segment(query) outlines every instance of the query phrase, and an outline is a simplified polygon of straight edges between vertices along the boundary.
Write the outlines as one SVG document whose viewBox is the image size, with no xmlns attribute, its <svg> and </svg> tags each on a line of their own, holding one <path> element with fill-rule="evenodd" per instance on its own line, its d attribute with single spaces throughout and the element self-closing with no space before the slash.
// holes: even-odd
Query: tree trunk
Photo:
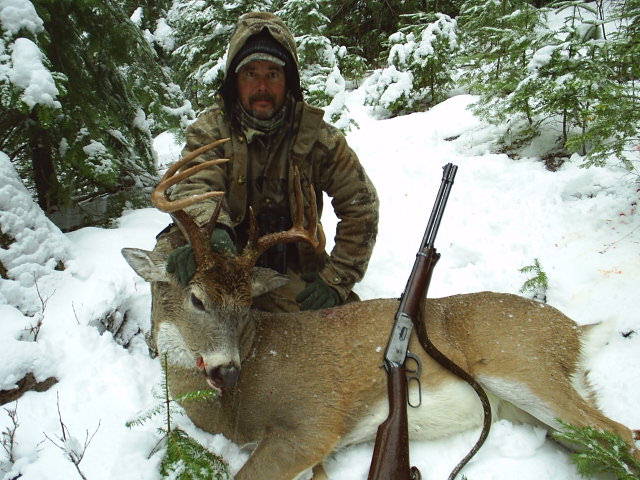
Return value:
<svg viewBox="0 0 640 480">
<path fill-rule="evenodd" d="M 29 130 L 32 166 L 38 202 L 43 211 L 47 213 L 60 206 L 60 186 L 56 174 L 54 161 L 52 155 L 52 151 L 51 140 L 47 131 L 40 125 L 36 112 L 32 112 L 30 116 L 31 120 Z"/>
</svg>

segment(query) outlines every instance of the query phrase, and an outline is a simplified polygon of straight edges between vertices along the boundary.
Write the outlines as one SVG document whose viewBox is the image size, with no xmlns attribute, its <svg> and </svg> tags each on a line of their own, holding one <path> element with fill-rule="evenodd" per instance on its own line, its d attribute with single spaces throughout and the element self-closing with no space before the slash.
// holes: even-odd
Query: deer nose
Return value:
<svg viewBox="0 0 640 480">
<path fill-rule="evenodd" d="M 230 388 L 236 385 L 239 375 L 239 368 L 235 364 L 231 363 L 219 366 L 213 369 L 209 373 L 209 375 L 214 384 L 222 388 Z"/>
</svg>

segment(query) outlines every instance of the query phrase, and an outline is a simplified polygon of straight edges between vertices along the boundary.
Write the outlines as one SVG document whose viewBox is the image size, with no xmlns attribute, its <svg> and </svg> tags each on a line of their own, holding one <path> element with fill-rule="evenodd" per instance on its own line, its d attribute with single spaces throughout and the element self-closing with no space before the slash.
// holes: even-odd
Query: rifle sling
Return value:
<svg viewBox="0 0 640 480">
<path fill-rule="evenodd" d="M 420 313 L 417 317 L 411 317 L 413 321 L 414 327 L 419 341 L 426 353 L 439 363 L 442 366 L 468 383 L 474 390 L 477 394 L 482 404 L 484 416 L 483 423 L 483 428 L 479 438 L 469 452 L 457 465 L 448 477 L 448 480 L 454 480 L 460 471 L 470 460 L 482 446 L 488 436 L 491 425 L 491 407 L 486 393 L 482 387 L 473 377 L 438 350 L 429 339 L 426 331 L 425 324 L 422 320 L 422 316 L 423 308 L 418 309 Z"/>
</svg>

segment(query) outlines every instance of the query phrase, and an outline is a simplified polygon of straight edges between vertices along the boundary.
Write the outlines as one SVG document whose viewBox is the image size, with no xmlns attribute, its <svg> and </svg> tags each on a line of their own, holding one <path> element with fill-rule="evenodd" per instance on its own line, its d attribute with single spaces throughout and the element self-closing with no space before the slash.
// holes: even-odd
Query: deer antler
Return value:
<svg viewBox="0 0 640 480">
<path fill-rule="evenodd" d="M 206 161 L 188 168 L 178 174 L 179 169 L 198 156 L 228 141 L 228 137 L 206 145 L 191 152 L 169 167 L 152 193 L 151 198 L 153 205 L 160 210 L 169 213 L 187 237 L 194 252 L 196 263 L 201 263 L 209 254 L 209 238 L 220 211 L 221 201 L 219 201 L 206 227 L 201 229 L 196 223 L 183 209 L 208 198 L 224 196 L 224 191 L 212 191 L 173 201 L 169 200 L 166 195 L 166 189 L 206 168 L 229 161 L 229 159 L 215 159 Z"/>
<path fill-rule="evenodd" d="M 298 241 L 304 241 L 308 243 L 317 251 L 324 250 L 325 238 L 318 230 L 318 216 L 315 192 L 312 186 L 309 187 L 310 203 L 310 214 L 308 220 L 308 228 L 304 228 L 304 211 L 303 198 L 299 172 L 296 166 L 293 172 L 293 180 L 295 203 L 295 216 L 292 227 L 286 231 L 271 233 L 258 238 L 255 214 L 250 206 L 250 223 L 248 235 L 248 241 L 242 255 L 246 262 L 251 265 L 255 264 L 260 255 L 273 246 L 280 243 L 288 243 Z"/>
</svg>

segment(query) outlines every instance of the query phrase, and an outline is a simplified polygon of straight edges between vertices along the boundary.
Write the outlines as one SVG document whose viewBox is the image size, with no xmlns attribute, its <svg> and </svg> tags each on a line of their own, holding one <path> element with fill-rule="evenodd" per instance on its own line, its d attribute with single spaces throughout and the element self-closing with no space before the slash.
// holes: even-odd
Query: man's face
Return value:
<svg viewBox="0 0 640 480">
<path fill-rule="evenodd" d="M 245 110 L 256 118 L 263 120 L 271 118 L 284 105 L 286 90 L 284 68 L 271 62 L 263 60 L 256 60 L 245 65 L 239 70 L 236 76 L 237 89 L 240 101 Z"/>
</svg>

